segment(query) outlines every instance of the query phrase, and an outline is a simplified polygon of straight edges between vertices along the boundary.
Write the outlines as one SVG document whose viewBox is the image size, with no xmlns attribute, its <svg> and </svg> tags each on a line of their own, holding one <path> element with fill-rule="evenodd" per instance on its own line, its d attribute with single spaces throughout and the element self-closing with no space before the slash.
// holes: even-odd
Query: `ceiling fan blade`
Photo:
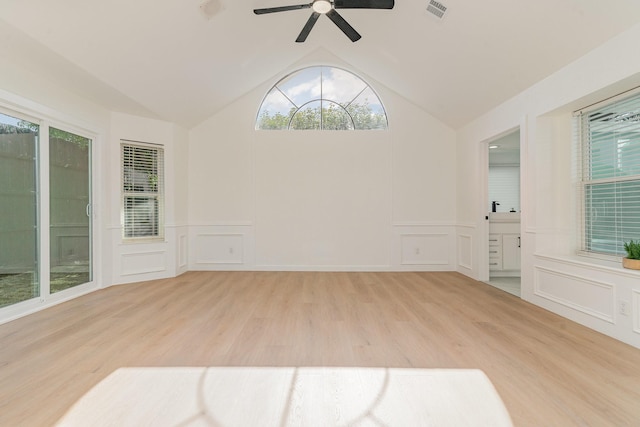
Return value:
<svg viewBox="0 0 640 427">
<path fill-rule="evenodd" d="M 354 42 L 360 39 L 361 35 L 337 12 L 333 8 L 325 14 L 350 38 L 352 42 Z"/>
<path fill-rule="evenodd" d="M 394 5 L 394 0 L 334 0 L 334 6 L 336 9 L 353 8 L 380 9 L 393 9 Z"/>
<path fill-rule="evenodd" d="M 312 7 L 311 6 L 311 4 L 303 4 L 301 5 L 297 5 L 277 7 L 257 9 L 254 9 L 254 13 L 258 15 L 271 13 L 287 11 L 304 9 Z"/>
<path fill-rule="evenodd" d="M 300 43 L 305 41 L 310 32 L 314 26 L 320 14 L 314 11 L 309 18 L 307 22 L 296 40 L 296 42 Z"/>
</svg>

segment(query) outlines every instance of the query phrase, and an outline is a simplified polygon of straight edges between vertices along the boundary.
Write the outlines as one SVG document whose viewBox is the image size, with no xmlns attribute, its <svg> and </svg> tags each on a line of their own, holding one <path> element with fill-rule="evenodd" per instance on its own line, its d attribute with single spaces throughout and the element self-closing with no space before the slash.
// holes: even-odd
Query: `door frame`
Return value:
<svg viewBox="0 0 640 427">
<path fill-rule="evenodd" d="M 39 124 L 39 132 L 36 150 L 37 154 L 36 162 L 37 198 L 37 228 L 38 272 L 40 279 L 40 296 L 0 308 L 0 324 L 5 323 L 88 293 L 98 289 L 101 285 L 102 269 L 98 260 L 102 259 L 101 248 L 102 235 L 101 216 L 97 214 L 96 201 L 101 199 L 100 186 L 101 168 L 100 159 L 106 157 L 97 155 L 104 147 L 102 132 L 87 126 L 78 125 L 79 121 L 69 116 L 13 94 L 0 90 L 0 112 L 12 116 Z M 91 213 L 89 238 L 90 246 L 90 260 L 92 271 L 91 281 L 50 295 L 50 238 L 49 143 L 49 127 L 53 127 L 91 139 L 89 185 L 90 191 Z"/>
<path fill-rule="evenodd" d="M 504 131 L 480 142 L 481 149 L 479 158 L 480 184 L 480 199 L 478 205 L 478 211 L 480 220 L 479 235 L 480 241 L 478 258 L 479 262 L 478 269 L 478 280 L 486 282 L 490 279 L 489 256 L 489 224 L 488 215 L 489 213 L 487 208 L 489 200 L 489 147 L 493 142 L 518 131 L 520 132 L 519 140 L 520 148 L 520 205 L 521 217 L 520 230 L 522 236 L 522 230 L 523 220 L 522 216 L 523 208 L 523 150 L 523 140 L 526 129 L 526 117 L 520 124 Z"/>
</svg>

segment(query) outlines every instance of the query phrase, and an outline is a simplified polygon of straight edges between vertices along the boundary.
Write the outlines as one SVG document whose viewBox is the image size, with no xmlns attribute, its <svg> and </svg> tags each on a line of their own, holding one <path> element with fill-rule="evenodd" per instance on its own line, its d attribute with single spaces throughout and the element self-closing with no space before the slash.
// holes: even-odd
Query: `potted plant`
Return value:
<svg viewBox="0 0 640 427">
<path fill-rule="evenodd" d="M 623 258 L 623 267 L 631 269 L 640 270 L 640 240 L 635 241 L 631 240 L 624 243 L 624 248 L 627 253 L 627 257 Z"/>
</svg>

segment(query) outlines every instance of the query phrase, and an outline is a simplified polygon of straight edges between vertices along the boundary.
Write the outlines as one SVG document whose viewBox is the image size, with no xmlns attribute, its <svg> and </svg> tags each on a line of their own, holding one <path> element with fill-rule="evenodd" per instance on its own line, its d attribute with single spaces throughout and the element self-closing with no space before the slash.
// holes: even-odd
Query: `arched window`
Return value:
<svg viewBox="0 0 640 427">
<path fill-rule="evenodd" d="M 288 129 L 301 130 L 385 130 L 388 125 L 386 113 L 380 100 L 371 87 L 360 78 L 352 73 L 339 68 L 323 66 L 315 66 L 302 69 L 291 74 L 280 80 L 268 93 L 261 104 L 256 123 L 256 130 L 284 130 Z"/>
</svg>

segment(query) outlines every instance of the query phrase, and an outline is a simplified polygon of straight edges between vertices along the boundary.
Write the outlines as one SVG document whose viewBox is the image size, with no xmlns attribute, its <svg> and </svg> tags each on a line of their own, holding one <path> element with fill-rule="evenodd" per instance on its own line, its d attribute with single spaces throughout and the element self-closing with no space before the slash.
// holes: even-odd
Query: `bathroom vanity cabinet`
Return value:
<svg viewBox="0 0 640 427">
<path fill-rule="evenodd" d="M 491 274 L 496 276 L 500 275 L 507 276 L 520 276 L 520 255 L 521 247 L 520 224 L 520 214 L 508 214 L 496 215 L 494 214 L 490 216 L 489 241 L 489 265 Z"/>
</svg>

